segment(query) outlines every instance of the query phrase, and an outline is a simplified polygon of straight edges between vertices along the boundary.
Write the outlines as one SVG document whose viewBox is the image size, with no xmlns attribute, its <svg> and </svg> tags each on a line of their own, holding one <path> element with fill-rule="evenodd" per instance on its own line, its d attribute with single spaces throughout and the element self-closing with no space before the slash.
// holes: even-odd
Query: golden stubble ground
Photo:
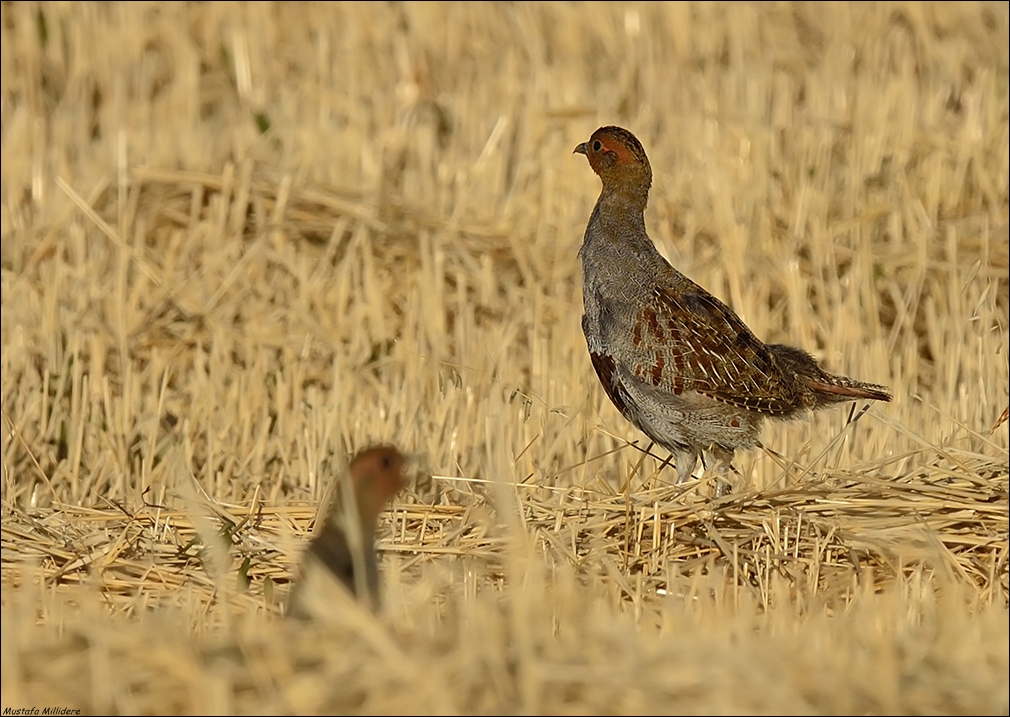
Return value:
<svg viewBox="0 0 1010 717">
<path fill-rule="evenodd" d="M 2 709 L 59 707 L 90 713 L 400 713 L 705 714 L 1008 713 L 1008 9 L 1006 3 L 894 4 L 134 3 L 2 5 Z M 642 460 L 644 439 L 603 397 L 584 348 L 577 248 L 600 184 L 573 147 L 610 122 L 632 129 L 644 143 L 657 174 L 646 222 L 661 251 L 687 274 L 733 306 L 762 339 L 803 346 L 835 371 L 893 387 L 894 403 L 839 409 L 764 430 L 765 450 L 738 455 L 736 491 L 716 500 L 705 481 L 677 487 L 655 457 Z M 382 519 L 379 544 L 386 610 L 376 619 L 343 602 L 314 624 L 292 624 L 279 614 L 321 498 L 352 452 L 382 440 L 422 456 L 424 470 Z"/>
</svg>

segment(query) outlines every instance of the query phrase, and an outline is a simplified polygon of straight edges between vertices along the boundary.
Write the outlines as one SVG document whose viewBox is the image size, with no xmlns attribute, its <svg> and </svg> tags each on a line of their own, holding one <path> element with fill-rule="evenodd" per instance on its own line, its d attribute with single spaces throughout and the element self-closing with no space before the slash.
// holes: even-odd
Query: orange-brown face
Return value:
<svg viewBox="0 0 1010 717">
<path fill-rule="evenodd" d="M 596 130 L 588 142 L 579 144 L 573 152 L 585 154 L 593 171 L 602 177 L 611 168 L 619 165 L 627 167 L 638 167 L 647 170 L 646 174 L 651 178 L 651 169 L 646 155 L 640 143 L 633 134 L 622 128 L 614 126 L 605 126 Z"/>
<path fill-rule="evenodd" d="M 368 449 L 358 454 L 352 461 L 349 467 L 350 476 L 357 496 L 359 505 L 373 517 L 378 515 L 386 504 L 404 485 L 404 476 L 405 458 L 394 446 L 383 445 Z"/>
</svg>

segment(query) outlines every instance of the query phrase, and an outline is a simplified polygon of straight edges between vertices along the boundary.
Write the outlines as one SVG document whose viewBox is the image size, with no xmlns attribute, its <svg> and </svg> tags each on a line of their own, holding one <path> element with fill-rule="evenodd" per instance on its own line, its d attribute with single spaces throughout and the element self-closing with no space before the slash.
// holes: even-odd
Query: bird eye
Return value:
<svg viewBox="0 0 1010 717">
<path fill-rule="evenodd" d="M 602 146 L 601 142 L 599 140 L 595 140 L 592 145 L 593 149 L 593 150 L 597 152 L 601 150 Z"/>
</svg>

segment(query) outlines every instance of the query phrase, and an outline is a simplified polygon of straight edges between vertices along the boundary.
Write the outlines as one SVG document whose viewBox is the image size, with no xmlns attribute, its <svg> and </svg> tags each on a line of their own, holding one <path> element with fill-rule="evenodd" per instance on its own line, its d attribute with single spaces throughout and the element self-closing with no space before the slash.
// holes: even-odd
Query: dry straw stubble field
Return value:
<svg viewBox="0 0 1010 717">
<path fill-rule="evenodd" d="M 1007 714 L 1008 698 L 1008 10 L 1006 3 L 895 4 L 9 3 L 2 5 L 2 709 L 58 707 L 97 713 L 918 713 Z M 738 454 L 736 490 L 717 500 L 704 480 L 678 487 L 597 386 L 582 335 L 578 246 L 600 183 L 573 148 L 602 123 L 629 127 L 646 145 L 656 176 L 646 222 L 661 251 L 683 271 L 731 305 L 760 337 L 813 351 L 829 370 L 892 386 L 893 403 L 839 409 L 764 430 L 765 450 Z M 382 518 L 379 541 L 386 610 L 376 619 L 346 604 L 310 627 L 282 619 L 281 607 L 325 490 L 355 449 L 387 440 L 423 457 L 427 468 Z"/>
</svg>

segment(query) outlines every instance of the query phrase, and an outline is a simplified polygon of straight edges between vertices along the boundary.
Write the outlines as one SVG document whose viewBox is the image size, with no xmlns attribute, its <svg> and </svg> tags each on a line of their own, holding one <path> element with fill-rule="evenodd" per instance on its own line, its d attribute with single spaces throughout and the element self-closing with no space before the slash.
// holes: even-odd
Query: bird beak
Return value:
<svg viewBox="0 0 1010 717">
<path fill-rule="evenodd" d="M 572 153 L 579 153 L 587 156 L 587 146 L 585 142 L 583 142 L 576 146 Z"/>
<path fill-rule="evenodd" d="M 426 455 L 423 453 L 403 453 L 405 468 L 408 471 L 415 471 L 422 470 L 426 463 Z"/>
<path fill-rule="evenodd" d="M 430 482 L 430 478 L 431 472 L 428 466 L 427 456 L 423 453 L 404 453 L 404 475 L 406 484 L 412 485 Z"/>
</svg>

